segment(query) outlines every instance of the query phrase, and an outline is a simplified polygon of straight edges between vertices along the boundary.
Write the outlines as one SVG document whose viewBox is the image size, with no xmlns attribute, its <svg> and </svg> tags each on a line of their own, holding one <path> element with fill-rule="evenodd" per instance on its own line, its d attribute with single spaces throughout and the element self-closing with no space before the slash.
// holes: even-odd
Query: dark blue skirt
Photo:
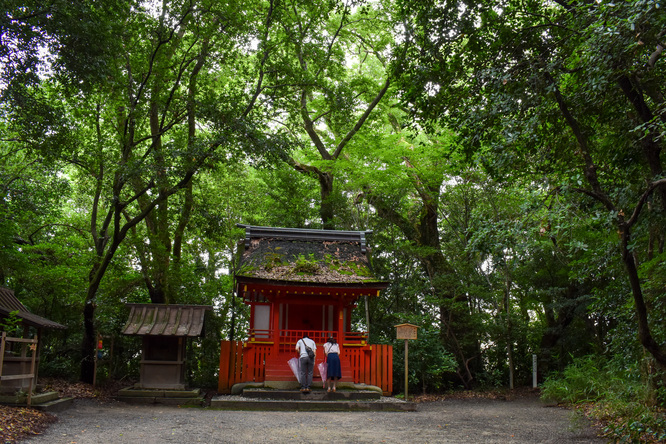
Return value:
<svg viewBox="0 0 666 444">
<path fill-rule="evenodd" d="M 341 378 L 341 366 L 339 356 L 337 353 L 329 353 L 327 356 L 327 378 L 330 379 L 334 378 L 339 379 Z"/>
</svg>

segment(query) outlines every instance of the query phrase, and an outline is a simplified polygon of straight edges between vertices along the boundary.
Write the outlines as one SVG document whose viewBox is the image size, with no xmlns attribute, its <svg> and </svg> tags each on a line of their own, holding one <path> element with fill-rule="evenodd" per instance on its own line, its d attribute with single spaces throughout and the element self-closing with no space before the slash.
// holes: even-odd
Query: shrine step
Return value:
<svg viewBox="0 0 666 444">
<path fill-rule="evenodd" d="M 304 393 L 296 390 L 260 389 L 252 388 L 247 388 L 243 390 L 243 397 L 257 399 L 286 400 L 328 401 L 336 401 L 345 400 L 349 401 L 366 400 L 377 400 L 381 398 L 381 394 L 375 391 L 365 390 L 358 390 L 340 389 L 333 392 L 328 392 L 324 389 L 318 388 L 314 388 L 308 393 Z"/>
<path fill-rule="evenodd" d="M 201 389 L 178 390 L 144 389 L 139 389 L 131 387 L 119 390 L 116 399 L 123 402 L 131 404 L 154 404 L 177 405 L 202 406 L 204 402 L 204 397 L 201 393 Z"/>
<path fill-rule="evenodd" d="M 351 400 L 345 399 L 324 401 L 311 398 L 303 400 L 297 399 L 285 399 L 281 400 L 269 399 L 250 399 L 246 397 L 228 396 L 222 396 L 212 397 L 209 408 L 222 410 L 245 411 L 318 411 L 322 412 L 345 411 L 376 411 L 397 412 L 416 411 L 416 403 L 406 401 L 391 399 L 387 401 L 381 400 Z M 338 394 L 343 392 L 335 392 Z"/>
<path fill-rule="evenodd" d="M 12 404 L 21 405 L 27 403 L 27 394 L 23 392 L 11 394 L 4 394 L 0 395 L 0 403 L 5 404 Z M 58 399 L 60 396 L 58 392 L 54 391 L 47 391 L 49 392 L 36 393 L 31 396 L 31 404 L 35 405 L 37 404 L 49 402 Z"/>
<path fill-rule="evenodd" d="M 73 402 L 73 398 L 60 398 L 59 392 L 52 391 L 35 394 L 31 397 L 31 407 L 43 411 L 61 411 L 69 407 Z M 27 406 L 27 396 L 24 394 L 16 394 L 12 395 L 4 395 L 0 396 L 0 404 L 16 406 Z"/>
<path fill-rule="evenodd" d="M 60 412 L 70 407 L 74 403 L 74 398 L 68 397 L 51 400 L 40 404 L 33 405 L 32 407 L 38 410 L 46 412 Z"/>
</svg>

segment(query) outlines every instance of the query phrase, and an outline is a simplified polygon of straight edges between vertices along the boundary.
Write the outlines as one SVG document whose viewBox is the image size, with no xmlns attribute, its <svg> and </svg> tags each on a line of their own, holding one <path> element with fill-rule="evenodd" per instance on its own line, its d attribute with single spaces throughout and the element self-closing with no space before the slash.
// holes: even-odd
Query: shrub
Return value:
<svg viewBox="0 0 666 444">
<path fill-rule="evenodd" d="M 603 433 L 614 442 L 666 442 L 666 412 L 658 406 L 653 407 L 651 400 L 655 399 L 654 389 L 644 380 L 638 365 L 627 365 L 621 356 L 607 361 L 598 356 L 589 356 L 577 359 L 560 375 L 548 378 L 542 386 L 542 398 L 545 400 L 576 405 L 584 403 L 591 405 L 588 413 L 603 423 Z"/>
<path fill-rule="evenodd" d="M 576 360 L 564 370 L 562 375 L 548 377 L 542 387 L 542 398 L 547 401 L 551 401 L 574 404 L 582 402 L 587 402 L 596 401 L 604 392 L 607 384 L 606 377 L 599 369 L 597 364 L 600 358 L 597 356 L 588 356 Z"/>
</svg>

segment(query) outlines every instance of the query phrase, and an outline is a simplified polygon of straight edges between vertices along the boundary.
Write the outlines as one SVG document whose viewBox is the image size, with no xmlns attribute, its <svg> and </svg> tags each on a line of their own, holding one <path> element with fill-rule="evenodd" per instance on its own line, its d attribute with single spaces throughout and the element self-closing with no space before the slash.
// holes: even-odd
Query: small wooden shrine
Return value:
<svg viewBox="0 0 666 444">
<path fill-rule="evenodd" d="M 212 306 L 164 304 L 128 304 L 131 310 L 128 320 L 123 330 L 123 334 L 142 336 L 142 355 L 140 365 L 140 382 L 134 387 L 144 389 L 172 389 L 181 390 L 185 388 L 186 339 L 199 336 L 203 333 L 204 327 L 205 311 L 212 310 Z"/>
<path fill-rule="evenodd" d="M 375 346 L 368 344 L 368 333 L 352 329 L 352 313 L 360 298 L 378 296 L 389 284 L 377 279 L 372 272 L 366 237 L 370 231 L 342 231 L 282 228 L 238 225 L 245 229 L 246 236 L 239 249 L 235 278 L 235 292 L 250 308 L 250 324 L 246 342 L 223 341 L 220 360 L 220 376 L 218 390 L 223 393 L 238 382 L 297 381 L 287 363 L 295 354 L 294 348 L 297 341 L 306 334 L 316 342 L 318 350 L 315 368 L 324 358 L 323 345 L 331 335 L 341 345 L 342 381 L 380 385 L 386 393 L 392 390 L 392 351 L 389 346 Z"/>
<path fill-rule="evenodd" d="M 14 313 L 18 321 L 21 334 L 1 332 L 0 353 L 0 393 L 26 392 L 30 397 L 37 382 L 39 361 L 40 341 L 44 329 L 65 329 L 65 326 L 32 313 L 22 304 L 10 289 L 0 286 L 0 320 L 3 324 L 8 322 Z"/>
</svg>

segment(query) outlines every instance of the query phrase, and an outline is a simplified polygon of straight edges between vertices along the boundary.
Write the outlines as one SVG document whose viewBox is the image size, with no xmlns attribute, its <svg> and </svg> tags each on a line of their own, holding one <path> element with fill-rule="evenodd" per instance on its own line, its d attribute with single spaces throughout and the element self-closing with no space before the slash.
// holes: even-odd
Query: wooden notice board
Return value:
<svg viewBox="0 0 666 444">
<path fill-rule="evenodd" d="M 413 340 L 417 339 L 417 332 L 418 326 L 406 323 L 404 324 L 396 325 L 397 331 L 397 339 Z"/>
</svg>

